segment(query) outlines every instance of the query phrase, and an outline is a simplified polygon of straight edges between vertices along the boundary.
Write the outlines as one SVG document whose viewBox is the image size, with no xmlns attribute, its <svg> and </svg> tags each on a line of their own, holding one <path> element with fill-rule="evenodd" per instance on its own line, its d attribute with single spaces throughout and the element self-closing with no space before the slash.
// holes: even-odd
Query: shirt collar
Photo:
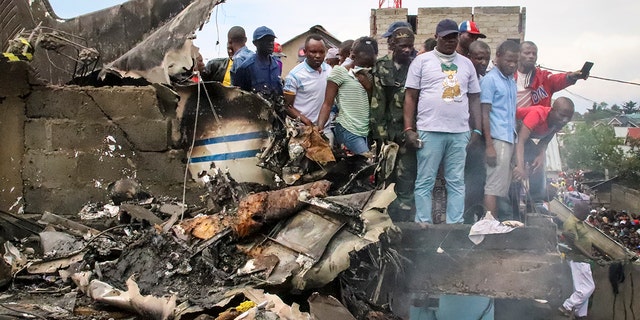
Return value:
<svg viewBox="0 0 640 320">
<path fill-rule="evenodd" d="M 307 59 L 305 58 L 303 62 L 305 69 L 306 70 L 311 73 L 314 72 L 318 71 L 314 69 L 307 63 Z M 323 62 L 320 67 L 322 72 L 326 72 L 329 68 L 330 66 L 325 62 Z"/>
</svg>

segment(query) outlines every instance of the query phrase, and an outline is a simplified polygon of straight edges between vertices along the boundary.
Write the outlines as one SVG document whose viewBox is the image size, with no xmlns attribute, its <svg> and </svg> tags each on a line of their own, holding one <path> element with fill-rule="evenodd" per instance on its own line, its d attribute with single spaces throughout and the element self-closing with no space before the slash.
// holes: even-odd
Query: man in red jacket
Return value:
<svg viewBox="0 0 640 320">
<path fill-rule="evenodd" d="M 581 71 L 553 74 L 536 66 L 538 49 L 534 42 L 529 41 L 521 42 L 518 69 L 515 75 L 517 86 L 517 108 L 539 105 L 551 107 L 551 98 L 554 93 L 576 83 L 577 80 L 582 78 Z"/>
<path fill-rule="evenodd" d="M 546 70 L 543 70 L 536 66 L 538 49 L 534 42 L 528 41 L 523 41 L 520 46 L 520 52 L 518 64 L 518 68 L 515 74 L 517 89 L 517 108 L 536 106 L 551 107 L 551 99 L 554 93 L 576 83 L 578 79 L 583 79 L 581 71 L 554 74 Z M 538 203 L 543 200 L 546 188 L 545 184 L 546 180 L 544 169 L 544 162 L 541 162 L 541 168 L 534 176 L 529 178 L 530 188 L 534 202 Z M 518 211 L 519 196 L 520 188 L 517 184 L 513 184 L 510 191 L 511 204 L 501 201 L 501 210 L 512 210 L 514 213 Z"/>
</svg>

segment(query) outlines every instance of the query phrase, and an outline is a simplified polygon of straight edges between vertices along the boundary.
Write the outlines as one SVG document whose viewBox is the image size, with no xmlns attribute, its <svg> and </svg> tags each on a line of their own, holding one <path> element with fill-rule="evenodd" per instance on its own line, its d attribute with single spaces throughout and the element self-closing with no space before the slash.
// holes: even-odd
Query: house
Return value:
<svg viewBox="0 0 640 320">
<path fill-rule="evenodd" d="M 318 34 L 324 39 L 328 47 L 339 47 L 341 41 L 325 29 L 320 25 L 315 25 L 308 30 L 296 36 L 281 44 L 282 45 L 283 53 L 287 56 L 282 58 L 283 65 L 282 72 L 283 77 L 287 75 L 292 68 L 300 62 L 304 60 L 304 43 L 307 37 L 312 34 Z"/>
<path fill-rule="evenodd" d="M 632 142 L 632 140 L 640 141 L 640 128 L 634 128 L 636 127 L 632 128 L 628 128 L 627 134 L 625 138 L 625 145 L 630 145 Z"/>
<path fill-rule="evenodd" d="M 637 127 L 640 119 L 634 114 L 629 115 L 619 115 L 609 118 L 605 118 L 594 122 L 594 127 L 601 125 L 616 127 L 622 127 L 626 128 L 631 127 Z"/>
</svg>

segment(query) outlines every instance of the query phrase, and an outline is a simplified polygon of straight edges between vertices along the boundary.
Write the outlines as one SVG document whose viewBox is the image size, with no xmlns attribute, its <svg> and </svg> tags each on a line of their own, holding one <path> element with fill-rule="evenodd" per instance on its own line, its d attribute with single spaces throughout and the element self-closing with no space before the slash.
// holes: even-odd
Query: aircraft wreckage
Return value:
<svg viewBox="0 0 640 320">
<path fill-rule="evenodd" d="M 552 320 L 550 307 L 569 292 L 568 270 L 564 268 L 557 249 L 555 224 L 547 217 L 532 214 L 523 228 L 508 227 L 504 233 L 486 235 L 468 226 L 435 225 L 427 230 L 412 223 L 392 223 L 385 209 L 395 197 L 393 186 L 386 183 L 392 171 L 398 145 L 381 145 L 374 160 L 332 150 L 317 131 L 282 115 L 282 101 L 214 83 L 191 81 L 197 50 L 191 42 L 194 31 L 206 23 L 215 6 L 225 1 L 135 1 L 69 20 L 58 19 L 46 1 L 9 1 L 1 9 L 13 18 L 32 13 L 36 19 L 3 19 L 3 42 L 12 43 L 6 51 L 18 59 L 28 61 L 41 78 L 51 83 L 67 83 L 98 87 L 129 85 L 154 87 L 160 99 L 174 103 L 171 143 L 186 150 L 185 168 L 197 188 L 189 189 L 200 201 L 189 203 L 180 198 L 151 193 L 133 177 L 112 181 L 104 192 L 109 201 L 87 203 L 72 217 L 42 211 L 35 220 L 0 210 L 3 231 L 0 266 L 0 317 L 62 319 L 300 319 L 420 319 L 423 312 L 455 306 L 509 320 L 514 304 L 519 318 L 527 319 L 520 310 Z M 81 29 L 82 21 L 99 21 L 108 32 Z M 609 259 L 631 260 L 628 252 L 617 246 Z M 53 70 L 51 62 L 67 71 Z"/>
</svg>

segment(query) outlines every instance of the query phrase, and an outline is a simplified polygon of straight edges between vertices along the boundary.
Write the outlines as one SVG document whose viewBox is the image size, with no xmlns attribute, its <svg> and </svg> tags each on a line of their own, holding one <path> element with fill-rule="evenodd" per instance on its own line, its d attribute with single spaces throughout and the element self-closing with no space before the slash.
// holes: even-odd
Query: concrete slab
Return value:
<svg viewBox="0 0 640 320">
<path fill-rule="evenodd" d="M 401 247 L 401 254 L 413 261 L 408 264 L 402 291 L 417 294 L 454 294 L 477 295 L 498 298 L 521 299 L 543 299 L 551 301 L 559 301 L 567 287 L 571 287 L 571 280 L 568 269 L 563 263 L 557 250 L 555 225 L 541 223 L 540 226 L 518 228 L 507 234 L 487 235 L 482 243 L 475 245 L 467 238 L 471 225 L 432 225 L 425 229 L 414 223 L 398 223 L 403 232 Z"/>
</svg>

